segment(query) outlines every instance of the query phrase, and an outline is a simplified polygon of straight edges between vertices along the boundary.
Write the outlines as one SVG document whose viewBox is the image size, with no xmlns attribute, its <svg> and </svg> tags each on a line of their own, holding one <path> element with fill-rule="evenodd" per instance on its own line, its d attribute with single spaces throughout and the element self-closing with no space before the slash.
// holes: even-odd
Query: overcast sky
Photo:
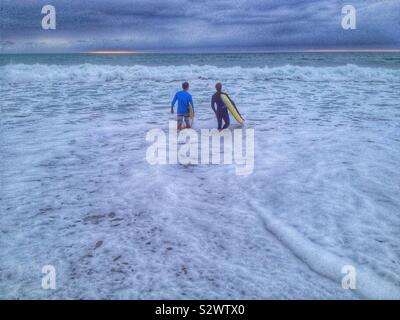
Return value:
<svg viewBox="0 0 400 320">
<path fill-rule="evenodd" d="M 104 50 L 183 51 L 271 50 L 394 48 L 400 48 L 400 0 L 321 0 L 317 1 L 285 0 L 44 0 L 0 0 L 1 12 L 1 52 L 80 52 Z M 341 25 L 342 7 L 346 4 L 352 4 L 357 10 L 357 30 L 343 30 Z M 41 26 L 42 15 L 41 10 L 45 4 L 54 5 L 57 13 L 56 30 L 43 30 Z"/>
</svg>

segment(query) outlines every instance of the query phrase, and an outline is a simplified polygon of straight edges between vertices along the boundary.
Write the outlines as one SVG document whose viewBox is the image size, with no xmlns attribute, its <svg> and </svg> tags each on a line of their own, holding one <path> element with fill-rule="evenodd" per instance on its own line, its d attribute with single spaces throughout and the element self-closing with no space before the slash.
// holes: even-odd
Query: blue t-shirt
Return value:
<svg viewBox="0 0 400 320">
<path fill-rule="evenodd" d="M 189 103 L 191 104 L 194 109 L 194 107 L 192 97 L 187 91 L 185 91 L 183 90 L 176 93 L 172 102 L 171 107 L 175 107 L 174 106 L 177 100 L 178 102 L 178 106 L 177 113 L 180 114 L 184 114 L 189 113 Z"/>
</svg>

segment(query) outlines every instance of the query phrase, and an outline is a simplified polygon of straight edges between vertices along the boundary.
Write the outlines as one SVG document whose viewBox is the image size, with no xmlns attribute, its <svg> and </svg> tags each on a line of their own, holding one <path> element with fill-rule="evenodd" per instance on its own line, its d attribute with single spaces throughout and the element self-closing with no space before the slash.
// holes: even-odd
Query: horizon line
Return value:
<svg viewBox="0 0 400 320">
<path fill-rule="evenodd" d="M 88 54 L 109 55 L 148 54 L 219 54 L 230 53 L 228 54 L 243 53 L 400 53 L 400 48 L 385 49 L 385 48 L 347 49 L 317 49 L 279 49 L 257 50 L 226 50 L 216 51 L 208 50 L 210 51 L 200 50 L 196 51 L 186 50 L 179 51 L 157 50 L 103 50 L 86 51 L 66 52 L 0 52 L 0 54 Z"/>
<path fill-rule="evenodd" d="M 400 48 L 398 49 L 370 48 L 364 49 L 291 49 L 251 50 L 232 50 L 210 51 L 189 51 L 191 50 L 183 51 L 167 51 L 151 50 L 147 51 L 133 50 L 104 50 L 84 52 L 79 53 L 94 54 L 140 54 L 171 53 L 337 53 L 366 52 L 364 53 L 373 52 L 391 52 L 395 53 L 400 52 Z"/>
</svg>

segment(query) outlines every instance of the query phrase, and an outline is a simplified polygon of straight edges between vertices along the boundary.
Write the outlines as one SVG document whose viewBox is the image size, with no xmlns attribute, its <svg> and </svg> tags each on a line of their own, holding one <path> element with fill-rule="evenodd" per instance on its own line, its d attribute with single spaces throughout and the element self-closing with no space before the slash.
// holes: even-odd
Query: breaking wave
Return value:
<svg viewBox="0 0 400 320">
<path fill-rule="evenodd" d="M 338 81 L 373 82 L 400 82 L 400 70 L 393 69 L 362 67 L 350 64 L 342 66 L 330 67 L 317 67 L 288 65 L 277 67 L 259 67 L 255 68 L 229 67 L 222 68 L 208 65 L 202 66 L 196 65 L 174 66 L 146 66 L 142 65 L 124 66 L 100 65 L 92 64 L 68 65 L 24 64 L 9 64 L 0 67 L 0 81 L 10 83 L 41 81 L 45 82 L 56 81 L 66 82 L 70 81 L 87 82 L 122 81 L 137 81 L 142 80 L 165 81 L 172 81 L 184 79 L 188 80 L 205 79 L 215 79 L 234 78 L 242 80 L 262 81 L 273 80 L 306 81 L 325 81 L 334 82 Z"/>
</svg>

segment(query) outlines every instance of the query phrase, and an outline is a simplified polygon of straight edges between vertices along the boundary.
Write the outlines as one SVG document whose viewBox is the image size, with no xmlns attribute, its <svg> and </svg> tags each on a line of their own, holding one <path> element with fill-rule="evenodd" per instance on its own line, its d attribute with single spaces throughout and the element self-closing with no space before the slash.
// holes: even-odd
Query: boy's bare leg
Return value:
<svg viewBox="0 0 400 320">
<path fill-rule="evenodd" d="M 177 129 L 180 130 L 182 129 L 183 116 L 179 114 L 178 113 L 177 120 Z"/>
</svg>

